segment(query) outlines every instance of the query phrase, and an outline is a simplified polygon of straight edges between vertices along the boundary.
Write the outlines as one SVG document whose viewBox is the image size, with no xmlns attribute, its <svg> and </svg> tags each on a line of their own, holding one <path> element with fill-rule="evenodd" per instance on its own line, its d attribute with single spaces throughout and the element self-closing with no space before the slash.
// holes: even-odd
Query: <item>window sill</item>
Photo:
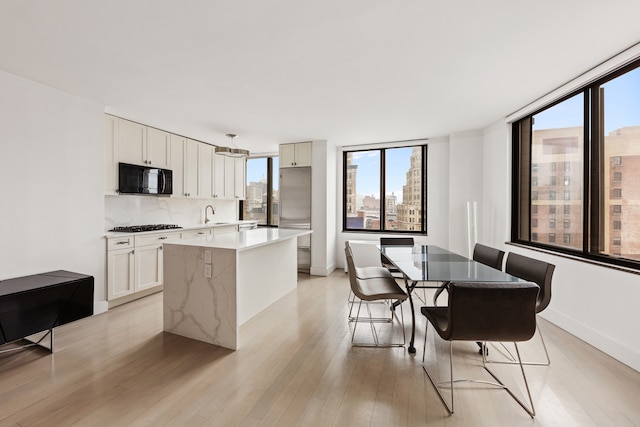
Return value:
<svg viewBox="0 0 640 427">
<path fill-rule="evenodd" d="M 529 245 L 515 242 L 505 242 L 506 245 L 518 247 L 525 249 L 543 253 L 555 256 L 602 267 L 620 271 L 637 275 L 640 275 L 640 270 L 632 268 L 587 258 L 566 253 Z"/>
</svg>

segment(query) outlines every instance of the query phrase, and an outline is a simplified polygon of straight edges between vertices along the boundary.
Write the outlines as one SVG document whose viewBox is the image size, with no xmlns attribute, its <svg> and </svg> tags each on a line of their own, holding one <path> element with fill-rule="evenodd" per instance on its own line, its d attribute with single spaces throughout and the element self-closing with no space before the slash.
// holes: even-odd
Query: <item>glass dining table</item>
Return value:
<svg viewBox="0 0 640 427">
<path fill-rule="evenodd" d="M 388 245 L 378 245 L 380 252 L 402 273 L 411 308 L 412 321 L 411 338 L 409 348 L 410 353 L 417 352 L 414 345 L 415 337 L 415 310 L 412 295 L 415 288 L 426 288 L 437 289 L 445 286 L 450 282 L 517 282 L 521 279 L 434 245 L 416 245 L 410 246 Z"/>
</svg>

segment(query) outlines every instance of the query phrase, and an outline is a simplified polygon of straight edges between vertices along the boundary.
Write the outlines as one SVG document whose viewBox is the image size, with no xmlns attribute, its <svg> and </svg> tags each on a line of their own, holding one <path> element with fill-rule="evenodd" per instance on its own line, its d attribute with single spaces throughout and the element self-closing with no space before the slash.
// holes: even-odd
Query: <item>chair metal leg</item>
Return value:
<svg viewBox="0 0 640 427">
<path fill-rule="evenodd" d="M 517 357 L 517 364 L 519 364 L 520 368 L 523 378 L 529 401 L 530 407 L 528 407 L 506 386 L 502 382 L 486 365 L 486 358 L 487 357 L 483 356 L 483 367 L 510 395 L 533 419 L 535 416 L 535 409 L 533 403 L 532 398 L 525 373 L 519 350 L 517 345 L 514 341 Z"/>
<path fill-rule="evenodd" d="M 545 341 L 544 340 L 542 332 L 536 324 L 536 332 L 539 334 L 545 354 L 546 362 L 530 361 L 522 361 L 522 365 L 533 366 L 550 366 L 550 359 Z M 486 358 L 487 363 L 504 364 L 518 364 L 516 358 L 503 343 L 500 343 L 504 349 L 508 354 L 509 360 L 503 361 Z"/>
<path fill-rule="evenodd" d="M 367 301 L 360 300 L 358 304 L 358 309 L 353 322 L 354 325 L 351 338 L 352 346 L 357 347 L 404 347 L 406 344 L 406 337 L 404 321 L 404 317 L 402 305 L 400 305 L 400 326 L 402 330 L 403 339 L 403 343 L 398 343 L 380 344 L 375 324 L 377 322 L 376 318 L 373 318 Z M 367 320 L 371 327 L 374 340 L 374 344 L 362 343 L 355 342 L 355 334 L 357 326 L 359 320 Z M 360 318 L 360 312 L 363 301 L 367 306 L 369 318 Z M 395 312 L 391 310 L 391 327 L 393 332 L 393 317 L 395 316 Z"/>
<path fill-rule="evenodd" d="M 483 380 L 465 379 L 460 379 L 454 380 L 453 361 L 453 342 L 449 340 L 449 354 L 450 376 L 449 380 L 444 382 L 436 383 L 432 375 L 424 364 L 425 356 L 423 352 L 423 368 L 443 404 L 450 414 L 454 414 L 454 397 L 453 393 L 454 383 L 464 382 L 477 383 L 493 386 L 504 389 L 533 419 L 535 415 L 535 410 L 531 394 L 526 377 L 517 344 L 514 343 L 517 355 L 517 359 L 524 381 L 530 406 L 528 408 L 486 365 L 486 356 L 483 352 L 483 368 L 494 378 L 496 382 L 492 382 Z M 441 390 L 444 385 L 450 387 L 450 405 L 446 400 Z M 425 348 L 427 334 L 425 330 Z"/>
</svg>

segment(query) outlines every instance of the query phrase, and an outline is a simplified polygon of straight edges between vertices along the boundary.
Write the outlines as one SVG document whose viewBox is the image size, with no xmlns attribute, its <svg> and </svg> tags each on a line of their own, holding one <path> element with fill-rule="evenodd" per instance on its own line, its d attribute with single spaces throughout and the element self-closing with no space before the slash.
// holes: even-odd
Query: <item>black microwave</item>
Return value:
<svg viewBox="0 0 640 427">
<path fill-rule="evenodd" d="M 172 171 L 167 169 L 136 165 L 123 163 L 119 163 L 119 183 L 118 192 L 122 194 L 172 195 Z"/>
</svg>

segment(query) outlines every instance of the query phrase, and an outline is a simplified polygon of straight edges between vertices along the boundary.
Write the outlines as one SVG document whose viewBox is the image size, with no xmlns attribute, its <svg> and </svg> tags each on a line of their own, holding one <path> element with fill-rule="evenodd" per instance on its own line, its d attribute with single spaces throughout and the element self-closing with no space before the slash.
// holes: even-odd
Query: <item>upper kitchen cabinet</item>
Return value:
<svg viewBox="0 0 640 427">
<path fill-rule="evenodd" d="M 311 166 L 311 150 L 312 152 L 311 142 L 302 142 L 304 143 L 285 144 L 281 144 L 279 148 L 280 168 L 298 167 Z"/>
<path fill-rule="evenodd" d="M 235 176 L 234 183 L 234 193 L 237 200 L 246 200 L 246 158 L 234 158 L 234 172 Z"/>
<path fill-rule="evenodd" d="M 214 180 L 213 184 L 214 188 L 213 196 L 215 199 L 238 200 L 245 200 L 245 159 L 227 156 L 219 154 L 214 154 Z"/>
<path fill-rule="evenodd" d="M 147 131 L 147 140 L 145 157 L 146 159 L 146 164 L 149 165 L 160 168 L 171 169 L 171 150 L 170 146 L 171 136 L 168 132 L 163 131 L 148 126 Z"/>
<path fill-rule="evenodd" d="M 186 184 L 187 173 L 185 167 L 185 160 L 186 138 L 178 135 L 170 134 L 171 158 L 171 162 L 173 173 L 173 192 L 172 197 L 176 197 L 181 198 L 188 197 L 185 182 Z"/>
<path fill-rule="evenodd" d="M 118 119 L 117 156 L 118 162 L 143 165 L 149 165 L 170 169 L 170 134 L 166 132 L 123 119 Z"/>
<path fill-rule="evenodd" d="M 219 199 L 223 199 L 227 198 L 226 187 L 226 160 L 228 157 L 218 154 L 214 154 L 213 179 L 213 197 Z"/>
<path fill-rule="evenodd" d="M 104 148 L 105 168 L 105 195 L 113 195 L 117 194 L 118 186 L 118 165 L 116 161 L 116 151 L 115 153 L 118 130 L 118 118 L 110 115 L 105 115 L 105 144 Z"/>
<path fill-rule="evenodd" d="M 198 167 L 199 163 L 198 158 L 198 148 L 200 144 L 198 141 L 187 139 L 185 143 L 184 158 L 184 181 L 183 185 L 184 192 L 183 194 L 187 197 L 192 197 L 197 198 L 199 194 L 198 191 L 198 182 L 199 176 Z"/>
<path fill-rule="evenodd" d="M 198 197 L 201 198 L 213 198 L 213 153 L 214 151 L 213 146 L 203 143 L 199 143 L 198 146 Z"/>
</svg>

